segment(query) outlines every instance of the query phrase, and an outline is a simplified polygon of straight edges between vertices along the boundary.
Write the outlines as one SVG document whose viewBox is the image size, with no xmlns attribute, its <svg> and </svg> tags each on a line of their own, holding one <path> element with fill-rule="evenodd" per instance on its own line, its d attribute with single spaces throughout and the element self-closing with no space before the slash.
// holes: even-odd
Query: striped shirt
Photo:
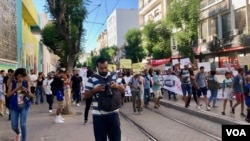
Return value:
<svg viewBox="0 0 250 141">
<path fill-rule="evenodd" d="M 97 99 L 95 98 L 98 98 L 99 93 L 95 93 L 97 94 L 93 95 L 93 99 L 92 103 L 93 105 L 92 114 L 95 115 L 99 115 L 108 114 L 112 113 L 117 112 L 120 110 L 118 109 L 110 112 L 102 111 L 104 110 L 99 110 L 98 105 Z M 89 77 L 87 82 L 85 86 L 85 90 L 94 90 L 92 89 L 100 85 L 100 81 L 93 75 L 94 76 Z M 112 81 L 116 82 L 117 78 L 117 76 L 116 75 L 112 75 Z M 107 75 L 105 78 L 106 78 L 112 74 L 109 71 Z M 97 75 L 99 75 L 98 73 Z"/>
</svg>

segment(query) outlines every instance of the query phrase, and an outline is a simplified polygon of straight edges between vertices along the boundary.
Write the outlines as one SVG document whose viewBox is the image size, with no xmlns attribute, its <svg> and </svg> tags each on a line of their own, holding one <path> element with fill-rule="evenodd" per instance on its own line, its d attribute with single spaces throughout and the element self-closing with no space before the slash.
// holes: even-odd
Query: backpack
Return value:
<svg viewBox="0 0 250 141">
<path fill-rule="evenodd" d="M 120 108 L 121 104 L 121 94 L 119 90 L 118 89 L 110 88 L 110 83 L 112 80 L 112 75 L 110 75 L 106 78 L 104 78 L 96 74 L 94 74 L 93 77 L 97 78 L 99 80 L 100 84 L 105 86 L 105 91 L 94 95 L 98 103 L 98 109 L 101 110 L 108 112 L 114 111 L 115 110 L 119 108 Z"/>
<path fill-rule="evenodd" d="M 214 76 L 209 76 L 207 80 L 208 88 L 210 90 L 215 90 L 219 89 L 219 85 L 217 81 L 215 81 Z"/>
</svg>

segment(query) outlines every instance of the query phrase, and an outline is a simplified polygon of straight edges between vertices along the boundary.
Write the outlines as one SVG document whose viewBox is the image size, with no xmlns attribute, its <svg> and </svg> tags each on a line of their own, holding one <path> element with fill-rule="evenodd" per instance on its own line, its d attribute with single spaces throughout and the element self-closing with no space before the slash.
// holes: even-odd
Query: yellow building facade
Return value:
<svg viewBox="0 0 250 141">
<path fill-rule="evenodd" d="M 37 37 L 35 37 L 39 34 L 40 30 L 40 19 L 38 14 L 32 2 L 32 0 L 22 0 L 22 5 L 21 3 L 22 11 L 22 16 L 21 23 L 22 27 L 21 29 L 22 35 L 21 40 L 22 43 L 19 48 L 19 66 L 21 67 L 25 67 L 29 72 L 32 68 L 33 69 L 36 71 L 38 70 L 38 65 L 42 65 L 39 63 L 40 53 L 39 55 L 40 47 L 40 43 Z"/>
</svg>

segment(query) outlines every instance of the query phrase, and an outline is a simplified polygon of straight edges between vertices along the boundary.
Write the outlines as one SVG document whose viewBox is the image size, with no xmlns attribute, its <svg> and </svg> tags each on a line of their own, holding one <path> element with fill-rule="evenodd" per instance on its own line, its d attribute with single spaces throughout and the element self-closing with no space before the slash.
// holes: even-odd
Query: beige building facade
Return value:
<svg viewBox="0 0 250 141">
<path fill-rule="evenodd" d="M 202 61 L 208 61 L 212 63 L 217 67 L 224 67 L 229 64 L 236 69 L 242 66 L 238 62 L 238 57 L 250 56 L 250 0 L 201 0 L 200 18 L 201 20 L 198 29 L 199 32 L 198 47 L 194 47 L 193 50 L 196 55 L 196 58 Z"/>
<path fill-rule="evenodd" d="M 96 54 L 99 55 L 100 50 L 105 47 L 108 47 L 108 45 L 107 32 L 106 28 L 103 32 L 102 31 L 98 37 L 97 42 L 97 46 L 95 50 Z"/>
<path fill-rule="evenodd" d="M 166 0 L 139 0 L 139 24 L 140 28 L 143 28 L 149 21 L 153 21 L 156 22 L 161 20 L 165 20 L 166 18 L 167 9 L 167 5 L 168 1 Z"/>
</svg>

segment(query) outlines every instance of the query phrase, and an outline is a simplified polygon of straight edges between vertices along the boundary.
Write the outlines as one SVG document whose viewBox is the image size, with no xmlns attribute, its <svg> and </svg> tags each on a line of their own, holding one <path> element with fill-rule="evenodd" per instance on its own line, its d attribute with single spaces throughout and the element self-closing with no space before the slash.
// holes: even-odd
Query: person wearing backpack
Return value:
<svg viewBox="0 0 250 141">
<path fill-rule="evenodd" d="M 216 108 L 219 106 L 216 106 L 217 97 L 219 86 L 218 78 L 215 76 L 216 72 L 215 70 L 211 70 L 210 73 L 210 75 L 207 79 L 208 91 L 209 89 L 211 94 L 208 101 L 209 108 L 210 106 L 211 108 L 210 104 L 213 100 L 213 106 L 211 107 Z"/>
<path fill-rule="evenodd" d="M 10 98 L 10 105 L 11 121 L 11 125 L 13 130 L 16 134 L 15 140 L 18 141 L 21 139 L 22 141 L 26 141 L 26 122 L 29 110 L 30 104 L 31 106 L 31 102 L 30 98 L 34 96 L 33 95 L 30 91 L 29 92 L 30 88 L 28 84 L 28 81 L 25 80 L 26 75 L 27 77 L 26 69 L 24 68 L 18 68 L 14 73 L 14 80 L 9 84 L 7 96 L 8 97 Z M 20 130 L 18 124 L 20 120 L 20 123 L 21 131 Z"/>
<path fill-rule="evenodd" d="M 108 136 L 109 141 L 121 141 L 121 134 L 119 114 L 119 110 L 121 103 L 121 93 L 125 93 L 125 89 L 123 85 L 120 85 L 116 83 L 117 77 L 117 75 L 112 75 L 108 70 L 108 62 L 106 58 L 102 57 L 101 57 L 96 60 L 96 66 L 97 72 L 90 77 L 89 77 L 85 86 L 85 90 L 84 94 L 85 98 L 88 98 L 93 97 L 93 102 L 92 100 L 93 106 L 92 112 L 93 118 L 93 127 L 95 139 L 95 141 L 106 141 Z"/>
</svg>

